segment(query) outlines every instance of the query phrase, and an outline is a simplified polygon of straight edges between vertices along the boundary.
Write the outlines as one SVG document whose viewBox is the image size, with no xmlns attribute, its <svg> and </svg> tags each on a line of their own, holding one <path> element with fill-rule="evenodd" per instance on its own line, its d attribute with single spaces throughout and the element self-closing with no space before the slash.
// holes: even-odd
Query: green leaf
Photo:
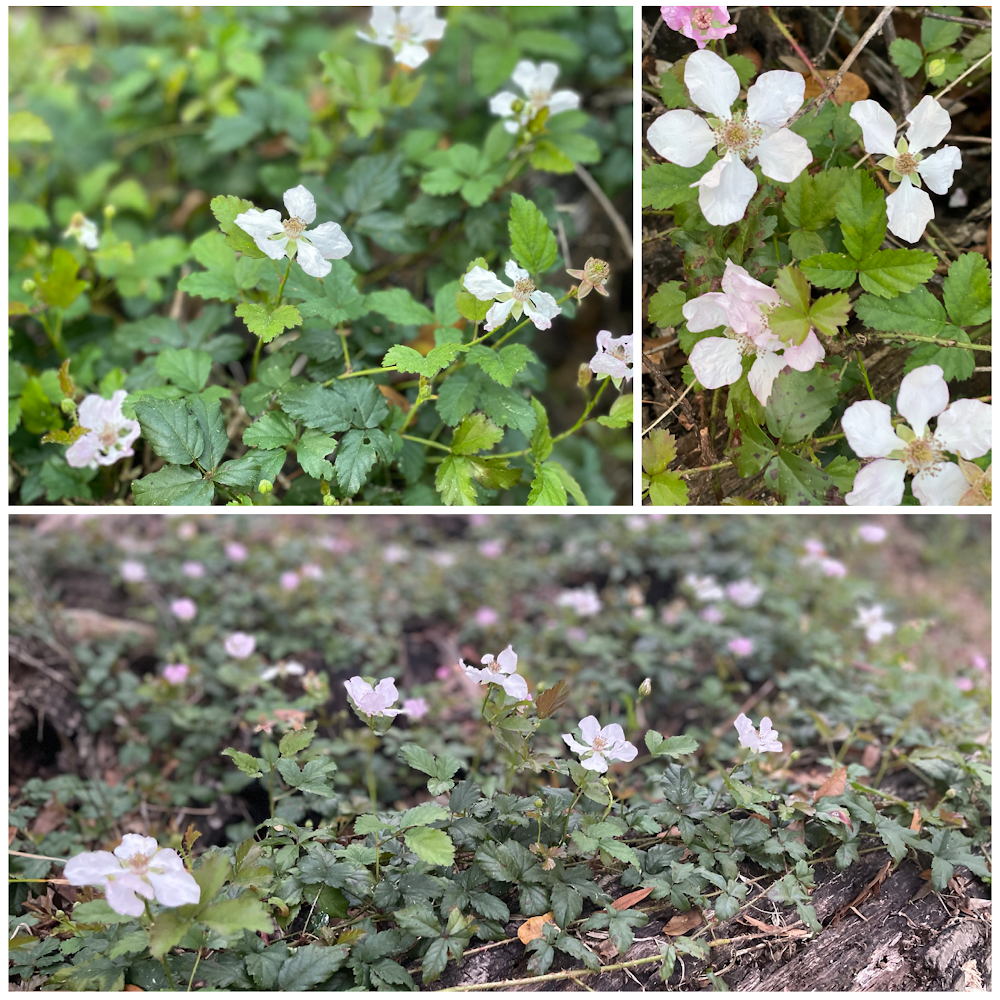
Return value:
<svg viewBox="0 0 1000 1000">
<path fill-rule="evenodd" d="M 212 361 L 211 355 L 201 350 L 166 348 L 156 356 L 155 365 L 160 376 L 188 392 L 198 392 L 204 387 L 211 371 Z"/>
<path fill-rule="evenodd" d="M 780 269 L 777 273 L 774 283 L 774 289 L 787 304 L 802 314 L 808 313 L 810 305 L 811 290 L 808 282 L 800 270 L 790 265 Z"/>
<path fill-rule="evenodd" d="M 8 205 L 8 226 L 10 230 L 29 232 L 40 229 L 46 229 L 49 225 L 49 218 L 44 209 L 37 205 L 27 202 L 18 202 Z"/>
<path fill-rule="evenodd" d="M 572 497 L 578 506 L 588 506 L 589 503 L 580 485 L 569 472 L 561 463 L 553 461 L 549 461 L 545 463 L 547 467 L 558 475 L 563 486 L 569 496 Z"/>
<path fill-rule="evenodd" d="M 839 195 L 850 174 L 845 167 L 825 170 L 814 176 L 804 170 L 788 187 L 783 209 L 786 218 L 791 226 L 810 231 L 821 229 L 834 219 Z"/>
<path fill-rule="evenodd" d="M 923 54 L 920 47 L 914 42 L 908 39 L 898 38 L 889 45 L 889 52 L 891 60 L 898 68 L 903 77 L 911 78 L 921 69 L 923 61 Z"/>
<path fill-rule="evenodd" d="M 220 753 L 221 755 L 230 757 L 241 771 L 251 777 L 259 777 L 262 773 L 261 768 L 257 758 L 249 754 L 230 747 Z"/>
<path fill-rule="evenodd" d="M 187 403 L 194 416 L 198 420 L 204 439 L 204 447 L 197 461 L 204 469 L 213 470 L 222 459 L 229 444 L 219 400 L 209 395 L 189 396 Z"/>
<path fill-rule="evenodd" d="M 91 901 L 77 904 L 72 908 L 72 919 L 76 924 L 92 923 L 113 924 L 126 923 L 136 918 L 116 912 L 103 898 Z"/>
<path fill-rule="evenodd" d="M 975 368 L 975 352 L 957 347 L 943 347 L 933 344 L 917 343 L 904 364 L 904 374 L 924 365 L 936 364 L 941 367 L 945 381 L 963 380 L 972 376 Z M 962 343 L 971 343 L 966 332 L 955 326 L 947 325 L 942 331 L 942 338 L 947 339 L 954 339 Z"/>
<path fill-rule="evenodd" d="M 236 216 L 255 207 L 252 202 L 230 195 L 221 195 L 211 199 L 210 208 L 218 223 L 221 230 L 226 236 L 226 242 L 232 249 L 252 258 L 265 258 L 267 255 L 257 247 L 250 235 L 240 228 L 235 222 Z"/>
<path fill-rule="evenodd" d="M 433 754 L 417 744 L 413 743 L 402 744 L 399 750 L 399 754 L 408 765 L 428 775 L 434 776 L 438 774 L 437 760 Z"/>
<path fill-rule="evenodd" d="M 273 481 L 281 470 L 287 457 L 286 452 L 282 449 L 270 451 L 256 448 L 238 459 L 225 462 L 215 470 L 214 481 L 237 489 L 251 492 L 256 491 L 262 480 Z"/>
<path fill-rule="evenodd" d="M 19 111 L 9 115 L 8 130 L 8 143 L 27 142 L 53 142 L 53 134 L 50 128 L 42 118 L 30 111 Z"/>
<path fill-rule="evenodd" d="M 782 448 L 766 470 L 764 480 L 767 486 L 779 495 L 785 505 L 806 506 L 830 505 L 840 498 L 835 481 L 821 469 L 795 454 Z"/>
<path fill-rule="evenodd" d="M 547 462 L 536 465 L 534 478 L 531 485 L 526 503 L 529 506 L 565 506 L 567 502 L 567 492 L 558 473 Z"/>
<path fill-rule="evenodd" d="M 699 190 L 689 185 L 697 181 L 717 162 L 718 157 L 710 151 L 705 160 L 696 167 L 686 168 L 670 163 L 647 166 L 642 172 L 642 206 L 659 210 L 670 208 L 696 198 Z"/>
<path fill-rule="evenodd" d="M 671 71 L 660 74 L 660 101 L 669 109 L 680 109 L 685 108 L 691 103 L 684 84 Z"/>
<path fill-rule="evenodd" d="M 454 862 L 455 848 L 448 834 L 441 830 L 428 827 L 417 827 L 407 831 L 403 838 L 407 847 L 412 851 L 423 861 L 429 864 L 451 866 Z"/>
<path fill-rule="evenodd" d="M 315 735 L 315 731 L 310 729 L 301 729 L 287 732 L 280 740 L 278 749 L 280 754 L 284 756 L 291 756 L 308 747 L 312 741 Z"/>
<path fill-rule="evenodd" d="M 302 421 L 306 427 L 314 428 L 327 433 L 339 433 L 348 430 L 352 425 L 354 417 L 354 409 L 350 400 L 344 395 L 332 389 L 327 389 L 316 383 L 310 383 L 306 385 L 287 385 L 282 387 L 278 394 L 278 402 L 285 412 Z"/>
<path fill-rule="evenodd" d="M 382 431 L 375 429 L 352 429 L 345 434 L 340 443 L 335 463 L 335 468 L 338 485 L 345 495 L 352 496 L 358 492 L 367 480 L 369 472 L 378 460 L 380 450 L 384 459 L 388 460 L 389 440 Z"/>
<path fill-rule="evenodd" d="M 474 413 L 464 419 L 454 432 L 451 445 L 452 453 L 456 455 L 468 455 L 487 450 L 502 439 L 503 431 L 489 420 L 481 413 Z"/>
<path fill-rule="evenodd" d="M 285 304 L 273 310 L 257 303 L 242 303 L 236 307 L 235 314 L 243 319 L 250 333 L 259 337 L 264 343 L 268 343 L 285 330 L 294 328 L 302 323 L 302 318 L 297 308 L 293 305 Z"/>
<path fill-rule="evenodd" d="M 193 924 L 193 918 L 175 909 L 169 909 L 157 914 L 148 931 L 150 953 L 154 958 L 159 959 L 166 955 L 170 950 L 178 944 L 188 930 Z"/>
<path fill-rule="evenodd" d="M 75 278 L 80 266 L 70 253 L 62 247 L 57 247 L 52 253 L 52 270 L 47 278 L 39 283 L 38 290 L 42 298 L 48 305 L 66 308 L 73 303 L 86 286 L 86 282 Z"/>
<path fill-rule="evenodd" d="M 349 953 L 349 947 L 345 945 L 332 945 L 310 944 L 299 948 L 282 964 L 278 977 L 278 987 L 283 992 L 294 992 L 308 990 L 324 982 L 342 967 Z"/>
<path fill-rule="evenodd" d="M 872 177 L 864 171 L 853 171 L 844 184 L 836 204 L 836 217 L 840 221 L 846 252 L 860 262 L 876 253 L 885 237 L 887 227 L 886 198 Z"/>
<path fill-rule="evenodd" d="M 417 373 L 431 379 L 454 361 L 455 357 L 465 349 L 465 345 L 455 342 L 449 342 L 435 347 L 425 356 L 414 349 L 404 345 L 395 345 L 386 352 L 382 362 L 383 367 L 395 366 L 399 371 Z"/>
<path fill-rule="evenodd" d="M 440 937 L 442 930 L 440 924 L 432 909 L 427 905 L 416 904 L 394 911 L 394 918 L 398 926 L 404 931 L 417 937 L 433 938 Z"/>
<path fill-rule="evenodd" d="M 699 742 L 692 737 L 684 735 L 675 736 L 665 739 L 653 730 L 646 733 L 646 741 L 647 747 L 654 756 L 675 758 L 695 753 L 699 746 Z M 650 736 L 660 739 L 655 747 L 650 745 Z"/>
<path fill-rule="evenodd" d="M 651 476 L 666 471 L 668 465 L 676 456 L 676 441 L 673 435 L 664 430 L 656 429 L 642 439 L 642 469 Z"/>
<path fill-rule="evenodd" d="M 511 243 L 511 251 L 521 265 L 532 274 L 539 274 L 548 270 L 555 261 L 558 253 L 555 236 L 550 229 L 543 213 L 531 202 L 516 193 L 512 195 L 510 216 L 508 226 Z"/>
<path fill-rule="evenodd" d="M 744 56 L 737 54 L 726 56 L 726 61 L 736 72 L 739 78 L 741 88 L 746 88 L 753 77 L 758 71 L 754 62 Z M 624 953 L 623 949 L 619 949 L 623 955 Z"/>
<path fill-rule="evenodd" d="M 415 301 L 407 289 L 398 287 L 369 294 L 367 298 L 368 308 L 383 315 L 392 322 L 404 325 L 421 325 L 435 322 L 433 313 L 424 305 Z"/>
<path fill-rule="evenodd" d="M 846 326 L 851 308 L 849 297 L 847 293 L 840 292 L 822 296 L 812 303 L 809 313 L 810 322 L 819 331 L 829 337 L 837 336 L 840 327 Z"/>
<path fill-rule="evenodd" d="M 297 458 L 305 473 L 315 479 L 324 479 L 331 482 L 334 475 L 334 466 L 325 457 L 335 451 L 337 443 L 334 438 L 320 431 L 310 430 L 303 433 L 296 447 Z"/>
<path fill-rule="evenodd" d="M 768 431 L 774 436 L 789 444 L 805 439 L 830 417 L 832 409 L 838 398 L 839 384 L 821 369 L 815 368 L 807 372 L 790 371 L 780 375 L 775 379 L 766 409 Z"/>
<path fill-rule="evenodd" d="M 952 264 L 943 286 L 944 301 L 953 324 L 965 327 L 980 325 L 989 321 L 991 313 L 991 273 L 986 261 L 980 253 L 963 253 Z"/>
<path fill-rule="evenodd" d="M 608 415 L 597 417 L 598 423 L 611 428 L 622 428 L 633 422 L 634 416 L 634 397 L 630 392 L 619 396 L 612 405 Z"/>
<path fill-rule="evenodd" d="M 925 336 L 941 337 L 946 324 L 945 309 L 937 298 L 925 287 L 918 287 L 909 292 L 888 300 L 871 295 L 861 295 L 855 304 L 856 314 L 869 329 L 918 334 Z"/>
<path fill-rule="evenodd" d="M 933 252 L 899 249 L 877 251 L 861 261 L 859 268 L 859 280 L 862 287 L 867 291 L 884 298 L 890 298 L 900 293 L 908 292 L 931 279 L 938 261 Z"/>
<path fill-rule="evenodd" d="M 535 354 L 523 344 L 511 344 L 496 350 L 481 344 L 473 346 L 468 352 L 467 361 L 480 367 L 492 379 L 503 386 L 510 387 L 516 375 L 526 367 L 529 362 L 535 360 Z"/>
<path fill-rule="evenodd" d="M 827 246 L 820 234 L 816 232 L 800 230 L 794 230 L 789 235 L 788 243 L 792 256 L 797 260 L 801 261 L 807 258 L 823 253 L 827 250 Z"/>
<path fill-rule="evenodd" d="M 684 322 L 682 308 L 686 301 L 686 295 L 681 289 L 681 281 L 670 281 L 661 284 L 649 301 L 648 312 L 649 320 L 659 328 L 677 327 Z"/>
<path fill-rule="evenodd" d="M 652 506 L 683 506 L 688 504 L 688 486 L 678 473 L 667 471 L 653 476 L 643 475 L 643 489 L 648 493 Z"/>
<path fill-rule="evenodd" d="M 503 387 L 480 372 L 476 394 L 477 405 L 497 424 L 504 427 L 513 427 L 529 437 L 535 426 L 536 420 L 534 411 L 519 389 Z"/>
<path fill-rule="evenodd" d="M 224 899 L 212 903 L 198 913 L 197 920 L 217 932 L 228 936 L 237 934 L 243 931 L 270 933 L 274 932 L 274 923 L 263 903 L 248 892 L 234 899 Z"/>
<path fill-rule="evenodd" d="M 152 399 L 145 397 L 134 402 L 134 409 L 145 439 L 156 454 L 170 463 L 178 465 L 191 465 L 201 457 L 205 444 L 205 438 L 199 422 L 186 400 L 168 399 Z"/>
<path fill-rule="evenodd" d="M 468 291 L 460 290 L 455 295 L 456 308 L 460 315 L 471 322 L 476 323 L 482 322 L 493 303 L 492 301 L 481 301 Z"/>
<path fill-rule="evenodd" d="M 61 427 L 63 422 L 61 410 L 49 397 L 39 377 L 31 376 L 25 381 L 21 395 L 21 410 L 25 428 L 33 434 L 43 434 L 49 430 Z"/>
<path fill-rule="evenodd" d="M 357 288 L 357 274 L 346 260 L 333 260 L 331 272 L 321 282 L 306 275 L 298 267 L 294 268 L 285 289 L 286 297 L 304 299 L 300 307 L 300 312 L 303 317 L 319 316 L 334 325 L 355 320 L 366 314 L 369 310 L 367 299 Z"/>
<path fill-rule="evenodd" d="M 812 284 L 825 288 L 848 288 L 854 284 L 859 266 L 857 261 L 849 255 L 837 253 L 823 253 L 800 261 L 801 271 Z"/>
<path fill-rule="evenodd" d="M 243 443 L 251 447 L 257 447 L 267 449 L 281 448 L 289 444 L 296 438 L 296 427 L 295 420 L 286 413 L 279 410 L 265 413 L 245 430 L 242 438 Z"/>
<path fill-rule="evenodd" d="M 536 425 L 530 437 L 530 447 L 536 462 L 544 462 L 552 452 L 553 444 L 548 422 L 548 416 L 543 405 L 532 396 L 531 403 L 536 415 Z"/>
<path fill-rule="evenodd" d="M 214 495 L 213 485 L 203 478 L 202 474 L 195 468 L 168 464 L 158 471 L 133 482 L 132 489 L 136 505 L 211 505 Z"/>
<path fill-rule="evenodd" d="M 921 43 L 924 53 L 930 53 L 951 45 L 961 36 L 963 29 L 961 24 L 925 17 L 921 21 Z M 960 8 L 954 7 L 952 8 L 930 8 L 942 13 L 948 13 L 954 16 L 962 14 Z"/>
<path fill-rule="evenodd" d="M 417 806 L 405 810 L 400 818 L 400 827 L 427 826 L 433 823 L 448 819 L 449 815 L 448 811 L 435 803 L 423 803 Z"/>
</svg>

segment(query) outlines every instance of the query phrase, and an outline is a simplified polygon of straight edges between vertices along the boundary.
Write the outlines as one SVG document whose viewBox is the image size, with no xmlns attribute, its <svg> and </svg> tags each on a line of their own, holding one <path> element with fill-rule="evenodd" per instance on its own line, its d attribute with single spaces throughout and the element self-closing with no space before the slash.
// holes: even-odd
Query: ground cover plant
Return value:
<svg viewBox="0 0 1000 1000">
<path fill-rule="evenodd" d="M 631 236 L 627 225 L 632 173 L 631 7 L 267 7 L 247 8 L 14 7 L 11 14 L 10 403 L 11 492 L 16 503 L 183 505 L 609 504 L 631 502 Z"/>
<path fill-rule="evenodd" d="M 643 7 L 643 494 L 652 505 L 989 505 L 991 501 L 991 304 L 989 151 L 991 42 L 990 7 L 894 7 Z"/>
<path fill-rule="evenodd" d="M 990 876 L 989 519 L 978 517 L 619 517 L 355 516 L 317 521 L 309 515 L 17 516 L 11 529 L 10 957 L 14 988 L 271 990 L 545 988 L 942 989 L 989 984 L 988 886 Z"/>
</svg>

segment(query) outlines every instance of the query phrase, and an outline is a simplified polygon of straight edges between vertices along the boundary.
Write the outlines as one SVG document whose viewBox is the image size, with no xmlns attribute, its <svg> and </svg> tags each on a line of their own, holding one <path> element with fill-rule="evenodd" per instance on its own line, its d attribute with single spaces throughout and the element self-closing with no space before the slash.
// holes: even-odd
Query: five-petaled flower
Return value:
<svg viewBox="0 0 1000 1000">
<path fill-rule="evenodd" d="M 485 331 L 491 332 L 501 326 L 512 314 L 515 320 L 520 320 L 523 311 L 539 331 L 551 328 L 553 318 L 562 312 L 551 294 L 536 289 L 528 271 L 518 266 L 514 260 L 508 260 L 505 269 L 506 276 L 513 281 L 513 288 L 505 285 L 494 273 L 479 266 L 474 267 L 463 277 L 463 286 L 481 301 L 497 300 L 486 314 Z"/>
<path fill-rule="evenodd" d="M 600 612 L 602 608 L 602 604 L 596 592 L 592 586 L 582 588 L 563 590 L 557 599 L 557 605 L 561 607 L 570 607 L 578 616 L 591 616 Z"/>
<path fill-rule="evenodd" d="M 724 337 L 705 337 L 692 347 L 688 360 L 696 377 L 705 389 L 714 389 L 737 382 L 743 375 L 743 357 L 755 357 L 747 376 L 751 390 L 761 403 L 767 404 L 774 380 L 786 366 L 805 373 L 825 357 L 825 350 L 812 328 L 801 344 L 793 346 L 784 342 L 770 330 L 768 316 L 781 301 L 777 291 L 751 277 L 743 267 L 727 260 L 722 282 L 722 291 L 705 293 L 686 302 L 681 308 L 690 332 L 702 332 L 724 326 Z"/>
<path fill-rule="evenodd" d="M 241 631 L 237 631 L 229 635 L 226 639 L 224 645 L 225 650 L 228 655 L 237 659 L 243 659 L 249 657 L 254 652 L 256 645 L 256 640 L 254 636 Z"/>
<path fill-rule="evenodd" d="M 604 286 L 610 275 L 610 268 L 607 262 L 591 256 L 586 262 L 582 270 L 574 269 L 566 269 L 566 273 L 580 281 L 576 298 L 581 299 L 587 296 L 592 290 L 603 296 L 608 297 L 609 293 Z"/>
<path fill-rule="evenodd" d="M 197 614 L 197 605 L 191 598 L 179 598 L 173 600 L 169 606 L 173 615 L 180 620 L 187 621 L 193 620 Z"/>
<path fill-rule="evenodd" d="M 431 5 L 400 6 L 398 13 L 391 6 L 374 6 L 370 25 L 374 32 L 374 37 L 362 31 L 357 32 L 359 39 L 390 48 L 393 52 L 397 63 L 409 69 L 418 68 L 429 56 L 429 51 L 422 43 L 441 40 L 448 22 L 435 16 L 435 7 Z"/>
<path fill-rule="evenodd" d="M 305 674 L 305 667 L 296 661 L 292 660 L 282 660 L 278 664 L 268 667 L 261 672 L 261 680 L 266 682 L 276 679 L 284 679 L 290 676 L 301 676 Z"/>
<path fill-rule="evenodd" d="M 235 223 L 251 236 L 258 248 L 274 261 L 285 257 L 296 258 L 305 273 L 313 277 L 322 278 L 331 272 L 330 259 L 340 259 L 351 253 L 353 246 L 336 222 L 327 222 L 307 232 L 306 227 L 314 221 L 316 216 L 316 203 L 311 193 L 301 184 L 284 192 L 283 200 L 290 217 L 282 222 L 279 211 L 272 209 L 263 212 L 254 208 L 236 216 Z"/>
<path fill-rule="evenodd" d="M 895 626 L 891 623 L 884 619 L 884 613 L 881 605 L 874 605 L 869 607 L 861 606 L 857 607 L 857 616 L 854 623 L 855 627 L 864 629 L 867 641 L 873 644 L 878 642 L 884 637 L 892 634 L 895 630 Z"/>
<path fill-rule="evenodd" d="M 589 363 L 590 369 L 600 377 L 609 376 L 613 379 L 631 380 L 633 376 L 633 334 L 614 339 L 609 331 L 603 330 L 597 334 L 597 352 Z"/>
<path fill-rule="evenodd" d="M 936 99 L 927 94 L 905 119 L 910 123 L 905 137 L 895 141 L 896 127 L 890 114 L 875 101 L 865 100 L 854 103 L 849 114 L 862 128 L 864 149 L 868 152 L 885 154 L 877 164 L 890 171 L 889 180 L 899 185 L 886 200 L 887 224 L 892 233 L 910 243 L 916 243 L 935 214 L 929 195 L 919 188 L 921 180 L 936 194 L 945 195 L 952 185 L 955 171 L 963 165 L 958 147 L 947 145 L 926 158 L 920 155 L 921 150 L 936 145 L 947 135 L 951 124 L 950 115 Z"/>
<path fill-rule="evenodd" d="M 742 712 L 737 718 L 734 723 L 739 735 L 739 744 L 755 753 L 768 752 L 781 752 L 783 748 L 781 742 L 777 740 L 777 732 L 771 728 L 771 721 L 769 717 L 762 718 L 759 731 L 753 726 L 751 720 Z"/>
<path fill-rule="evenodd" d="M 581 764 L 585 769 L 603 773 L 607 771 L 609 762 L 619 760 L 628 762 L 634 760 L 638 753 L 637 747 L 625 740 L 622 727 L 617 722 L 601 728 L 599 721 L 593 716 L 586 716 L 578 725 L 584 744 L 579 743 L 572 734 L 563 734 L 562 738 L 572 751 L 581 755 Z"/>
<path fill-rule="evenodd" d="M 800 74 L 782 70 L 763 72 L 747 92 L 747 112 L 730 111 L 741 89 L 738 75 L 726 61 L 711 51 L 696 51 L 689 56 L 684 71 L 685 82 L 693 102 L 712 116 L 708 121 L 686 109 L 671 110 L 658 117 L 647 130 L 647 141 L 660 156 L 682 167 L 698 167 L 712 148 L 717 146 L 721 159 L 690 187 L 699 187 L 699 204 L 706 220 L 713 225 L 727 225 L 741 220 L 749 202 L 757 189 L 757 178 L 742 160 L 756 157 L 765 176 L 786 185 L 792 181 L 813 161 L 806 139 L 783 127 L 803 102 L 805 79 Z"/>
<path fill-rule="evenodd" d="M 722 38 L 736 31 L 738 26 L 729 24 L 730 17 L 727 6 L 661 6 L 660 10 L 664 23 L 670 28 L 695 41 L 699 49 L 704 49 L 707 41 Z"/>
<path fill-rule="evenodd" d="M 404 709 L 394 709 L 390 707 L 397 701 L 399 696 L 393 678 L 383 679 L 374 687 L 359 676 L 355 676 L 344 682 L 348 695 L 359 712 L 369 717 L 378 716 L 394 717 L 402 713 Z"/>
<path fill-rule="evenodd" d="M 842 416 L 841 423 L 849 445 L 860 458 L 877 458 L 857 473 L 852 491 L 845 498 L 848 505 L 895 506 L 902 500 L 906 473 L 913 473 L 912 492 L 922 505 L 957 505 L 969 486 L 960 466 L 946 459 L 945 452 L 956 454 L 967 460 L 984 456 L 991 448 L 992 406 L 975 399 L 959 399 L 949 405 L 949 391 L 940 365 L 927 365 L 913 370 L 902 379 L 896 402 L 897 411 L 909 422 L 893 427 L 890 406 L 879 401 L 865 400 L 853 403 Z M 937 416 L 936 429 L 931 432 L 927 421 Z"/>
<path fill-rule="evenodd" d="M 764 589 L 749 579 L 743 579 L 726 585 L 725 591 L 727 598 L 739 607 L 748 608 L 755 606 L 760 600 L 764 593 Z"/>
<path fill-rule="evenodd" d="M 110 400 L 95 394 L 87 395 L 79 406 L 77 420 L 86 432 L 67 448 L 65 458 L 68 465 L 75 468 L 90 468 L 95 469 L 99 466 L 110 466 L 122 459 L 134 455 L 132 445 L 142 432 L 139 423 L 123 416 L 122 405 L 128 394 L 125 390 L 116 390 Z"/>
<path fill-rule="evenodd" d="M 578 108 L 580 103 L 580 96 L 571 90 L 552 90 L 560 69 L 556 63 L 546 62 L 537 65 L 528 60 L 521 60 L 517 64 L 511 76 L 512 81 L 522 90 L 525 96 L 521 97 L 509 91 L 502 91 L 492 97 L 489 106 L 492 113 L 508 120 L 504 122 L 505 129 L 512 134 L 529 125 L 543 110 L 547 110 L 549 117 Z"/>
<path fill-rule="evenodd" d="M 99 244 L 98 231 L 97 225 L 91 220 L 85 217 L 83 213 L 77 211 L 71 218 L 69 225 L 63 234 L 63 238 L 72 236 L 76 238 L 79 244 L 89 250 L 96 250 Z"/>
<path fill-rule="evenodd" d="M 482 657 L 483 668 L 468 666 L 460 659 L 459 663 L 469 678 L 483 684 L 496 684 L 502 687 L 507 694 L 520 701 L 528 698 L 527 684 L 524 678 L 516 673 L 518 659 L 510 644 L 495 659 L 490 653 Z"/>
<path fill-rule="evenodd" d="M 113 853 L 106 851 L 86 852 L 70 859 L 63 870 L 67 881 L 74 886 L 92 885 L 104 887 L 107 903 L 120 914 L 136 917 L 143 915 L 145 906 L 140 897 L 154 899 L 168 908 L 199 903 L 201 890 L 194 877 L 187 871 L 176 850 L 160 848 L 155 838 L 126 833 Z"/>
</svg>

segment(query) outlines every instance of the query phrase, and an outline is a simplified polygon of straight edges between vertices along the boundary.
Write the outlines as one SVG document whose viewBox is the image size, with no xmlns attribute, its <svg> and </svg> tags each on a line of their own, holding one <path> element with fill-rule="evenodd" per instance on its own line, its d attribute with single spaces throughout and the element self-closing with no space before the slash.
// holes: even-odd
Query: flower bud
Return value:
<svg viewBox="0 0 1000 1000">
<path fill-rule="evenodd" d="M 27 278 L 22 283 L 22 290 L 26 293 L 33 293 L 36 287 L 36 283 L 33 279 Z"/>
<path fill-rule="evenodd" d="M 104 207 L 103 212 L 105 218 L 109 221 L 115 217 L 116 210 L 114 205 L 109 204 Z"/>
<path fill-rule="evenodd" d="M 544 808 L 545 803 L 543 799 L 537 796 L 534 801 L 534 808 L 540 810 Z"/>
<path fill-rule="evenodd" d="M 76 405 L 73 399 L 65 398 L 60 403 L 60 408 L 63 413 L 70 416 L 76 412 Z"/>
<path fill-rule="evenodd" d="M 328 494 L 323 497 L 323 504 L 327 506 L 332 506 L 336 505 L 336 498 Z"/>
<path fill-rule="evenodd" d="M 643 681 L 639 687 L 638 691 L 639 699 L 650 696 L 652 688 L 651 678 L 647 677 Z"/>
<path fill-rule="evenodd" d="M 944 60 L 939 58 L 931 60 L 927 65 L 927 75 L 930 77 L 934 77 L 942 75 L 946 69 L 946 64 Z"/>
<path fill-rule="evenodd" d="M 588 362 L 580 365 L 578 373 L 578 387 L 582 388 L 587 386 L 592 380 L 593 374 Z"/>
<path fill-rule="evenodd" d="M 264 494 L 270 493 L 273 489 L 273 484 L 271 481 L 264 479 L 259 484 L 257 489 L 259 493 Z"/>
</svg>

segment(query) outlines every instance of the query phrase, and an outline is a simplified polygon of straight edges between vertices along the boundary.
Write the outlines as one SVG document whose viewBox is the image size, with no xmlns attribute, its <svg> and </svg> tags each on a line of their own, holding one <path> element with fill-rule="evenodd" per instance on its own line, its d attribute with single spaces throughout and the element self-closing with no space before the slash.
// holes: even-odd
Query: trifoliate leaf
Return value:
<svg viewBox="0 0 1000 1000">
<path fill-rule="evenodd" d="M 813 302 L 809 311 L 809 320 L 814 327 L 826 336 L 833 337 L 837 335 L 839 328 L 847 324 L 851 307 L 848 293 L 840 292 L 822 296 Z"/>
<path fill-rule="evenodd" d="M 803 273 L 811 283 L 823 288 L 848 288 L 854 284 L 859 266 L 857 261 L 849 255 L 837 253 L 822 253 L 801 261 L 800 266 Z"/>
<path fill-rule="evenodd" d="M 688 504 L 688 486 L 678 473 L 666 471 L 651 477 L 643 472 L 643 490 L 648 493 L 651 504 L 655 506 L 683 506 Z"/>
<path fill-rule="evenodd" d="M 297 307 L 287 304 L 283 305 L 272 311 L 259 303 L 241 303 L 235 310 L 236 315 L 243 319 L 250 333 L 259 337 L 264 343 L 268 343 L 280 334 L 286 329 L 291 329 L 301 324 L 302 318 Z"/>
<path fill-rule="evenodd" d="M 464 419 L 455 431 L 451 443 L 452 453 L 456 455 L 468 455 L 487 450 L 502 439 L 503 431 L 489 420 L 481 413 L 474 413 Z"/>
<path fill-rule="evenodd" d="M 189 466 L 167 465 L 158 471 L 133 482 L 132 489 L 136 505 L 211 505 L 214 495 L 214 489 L 211 482 L 206 481 L 198 470 Z"/>
<path fill-rule="evenodd" d="M 870 175 L 861 171 L 854 171 L 845 182 L 836 203 L 836 217 L 840 220 L 846 252 L 858 261 L 862 261 L 877 251 L 885 237 L 887 226 L 886 199 L 884 194 Z"/>
<path fill-rule="evenodd" d="M 280 410 L 265 413 L 245 430 L 242 439 L 245 445 L 267 449 L 274 449 L 284 447 L 292 442 L 296 435 L 295 419 Z"/>
<path fill-rule="evenodd" d="M 465 345 L 455 342 L 440 345 L 434 348 L 425 356 L 412 348 L 402 345 L 394 345 L 385 355 L 382 363 L 383 367 L 395 366 L 399 371 L 416 373 L 432 378 L 452 363 L 457 355 L 466 349 Z"/>
<path fill-rule="evenodd" d="M 652 476 L 665 471 L 670 462 L 676 457 L 676 441 L 673 435 L 664 430 L 656 429 L 642 439 L 642 466 L 644 471 Z"/>
<path fill-rule="evenodd" d="M 478 365 L 493 381 L 510 388 L 516 375 L 525 368 L 527 364 L 535 359 L 534 353 L 524 344 L 511 344 L 496 350 L 480 344 L 472 346 L 467 355 L 468 363 Z"/>
<path fill-rule="evenodd" d="M 649 320 L 659 328 L 676 327 L 684 322 L 682 308 L 686 301 L 686 295 L 681 289 L 681 281 L 669 281 L 661 284 L 649 301 L 648 312 Z"/>
<path fill-rule="evenodd" d="M 555 261 L 558 253 L 556 240 L 543 213 L 531 202 L 515 192 L 512 196 L 510 216 L 508 226 L 511 243 L 511 251 L 518 261 L 529 273 L 534 275 L 543 273 L 549 269 Z"/>
<path fill-rule="evenodd" d="M 893 249 L 876 251 L 862 260 L 859 266 L 859 280 L 862 287 L 867 291 L 884 298 L 891 298 L 901 293 L 908 292 L 930 279 L 937 265 L 937 259 L 933 253 L 917 250 Z"/>
</svg>

